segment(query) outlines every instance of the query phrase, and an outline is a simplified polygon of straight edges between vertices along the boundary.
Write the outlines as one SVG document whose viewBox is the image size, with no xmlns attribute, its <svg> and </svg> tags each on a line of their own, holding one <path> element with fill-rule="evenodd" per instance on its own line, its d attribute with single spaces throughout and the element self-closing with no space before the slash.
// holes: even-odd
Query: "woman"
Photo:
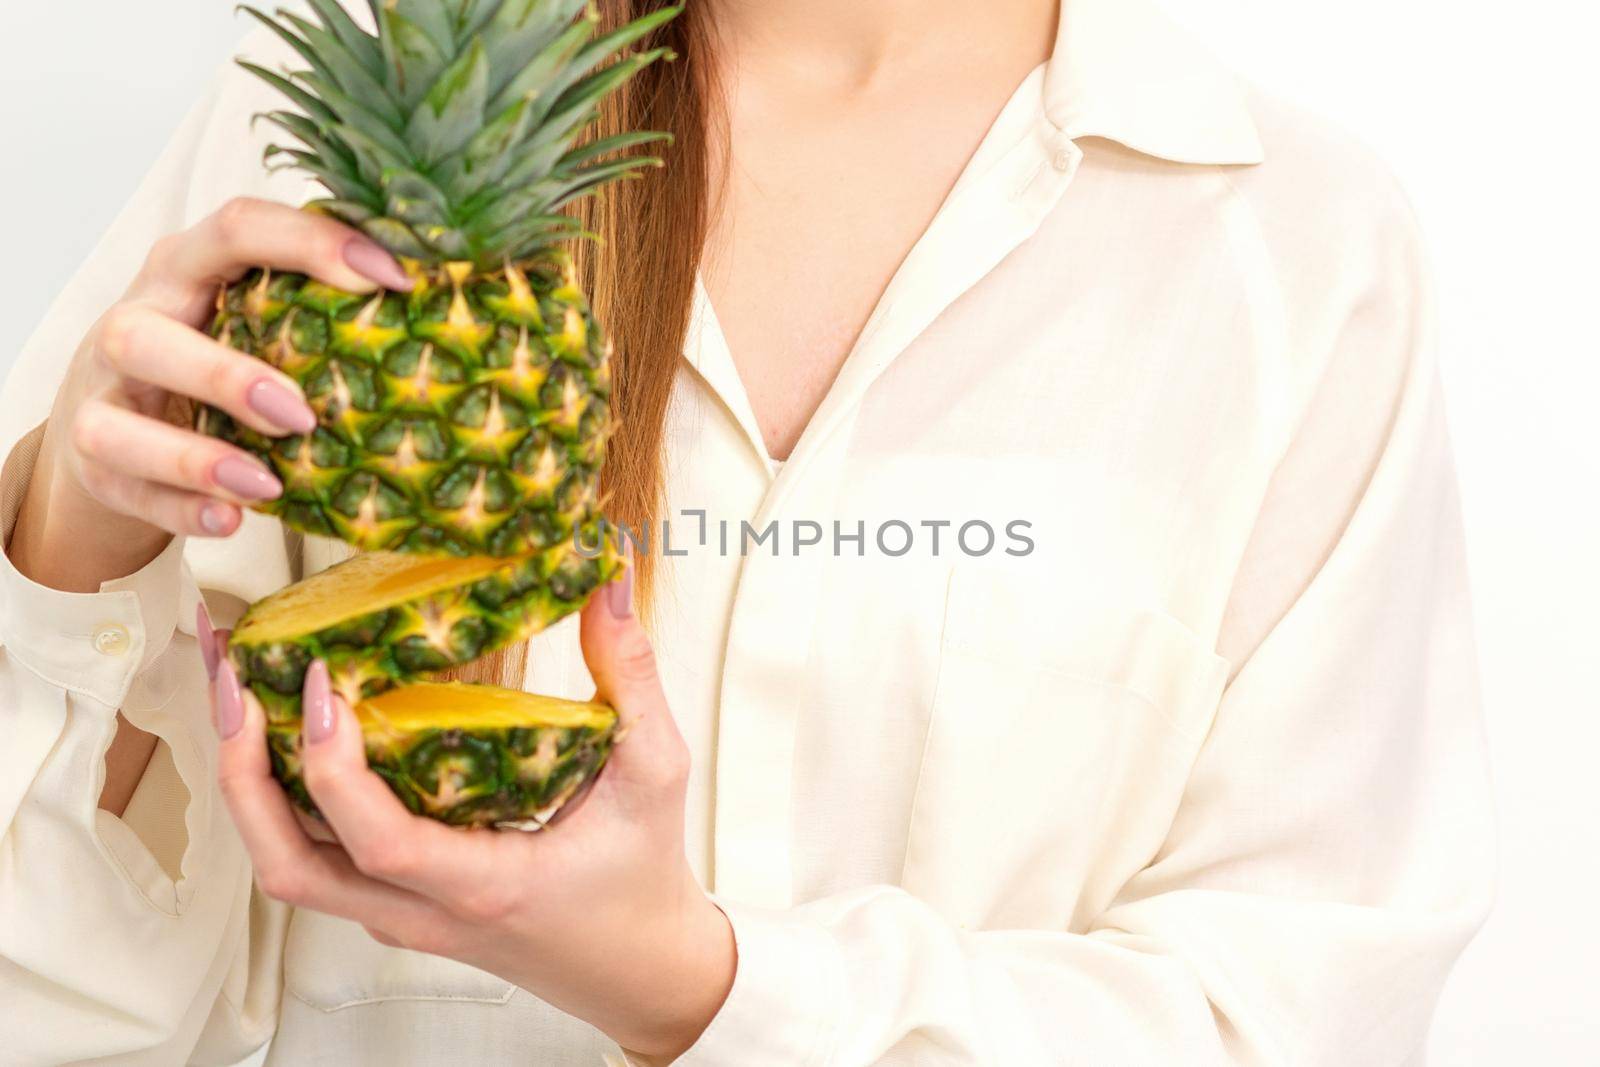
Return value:
<svg viewBox="0 0 1600 1067">
<path fill-rule="evenodd" d="M 1439 984 L 1485 910 L 1491 856 L 1461 539 L 1417 240 L 1407 207 L 1378 166 L 1325 128 L 1244 89 L 1139 0 L 705 2 L 665 33 L 683 60 L 640 80 L 636 107 L 679 134 L 668 171 L 613 202 L 596 276 L 619 354 L 623 430 L 611 469 L 614 508 L 657 534 L 627 579 L 535 644 L 517 680 L 538 691 L 585 696 L 584 667 L 634 729 L 585 805 L 548 835 L 458 834 L 407 816 L 362 763 L 354 724 L 316 669 L 307 684 L 307 779 L 341 844 L 309 838 L 267 776 L 260 715 L 216 652 L 240 606 L 339 557 L 240 508 L 281 488 L 239 453 L 158 421 L 173 396 L 209 401 L 274 434 L 304 429 L 312 415 L 293 385 L 200 335 L 214 285 L 258 261 L 357 290 L 405 284 L 385 252 L 333 223 L 290 210 L 309 193 L 291 177 L 262 178 L 236 136 L 271 97 L 241 74 L 225 75 L 24 353 L 5 393 L 0 698 L 4 718 L 0 946 L 9 1062 L 231 1062 L 270 1041 L 272 1063 L 596 1063 L 619 1045 L 641 1062 L 728 1064 L 1399 1063 L 1419 1054 Z"/>
</svg>

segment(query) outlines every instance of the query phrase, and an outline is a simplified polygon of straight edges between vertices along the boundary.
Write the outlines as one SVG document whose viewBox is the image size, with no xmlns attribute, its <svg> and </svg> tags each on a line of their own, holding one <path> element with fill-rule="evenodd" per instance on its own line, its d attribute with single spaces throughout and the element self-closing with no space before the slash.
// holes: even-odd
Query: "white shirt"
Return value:
<svg viewBox="0 0 1600 1067">
<path fill-rule="evenodd" d="M 788 462 L 772 465 L 712 309 L 701 292 L 668 422 L 670 547 L 654 631 L 669 698 L 692 750 L 689 860 L 731 917 L 740 950 L 734 990 L 685 1065 L 1409 1063 L 1419 1052 L 1442 978 L 1487 909 L 1493 852 L 1460 522 L 1435 362 L 1427 282 L 1410 211 L 1381 167 L 1339 133 L 1243 88 L 1140 0 L 1067 0 L 1055 57 L 1021 85 L 896 276 Z M 262 900 L 213 784 L 214 743 L 191 619 L 201 595 L 220 619 L 343 553 L 254 515 L 231 541 L 182 543 L 96 596 L 56 593 L 0 564 L 0 981 L 5 1064 L 230 1062 L 271 1039 L 271 1064 L 599 1063 L 615 1046 L 504 981 L 453 962 L 378 946 L 356 925 Z M 60 373 L 95 316 L 116 300 L 152 242 L 239 194 L 305 200 L 298 178 L 262 175 L 248 119 L 271 93 L 230 72 L 194 116 L 18 360 L 0 404 L 0 523 L 10 532 Z M 95 809 L 116 709 L 164 742 L 124 818 Z M 570 622 L 535 641 L 528 687 L 583 697 L 588 685 Z M 740 556 L 741 522 L 767 536 Z"/>
</svg>

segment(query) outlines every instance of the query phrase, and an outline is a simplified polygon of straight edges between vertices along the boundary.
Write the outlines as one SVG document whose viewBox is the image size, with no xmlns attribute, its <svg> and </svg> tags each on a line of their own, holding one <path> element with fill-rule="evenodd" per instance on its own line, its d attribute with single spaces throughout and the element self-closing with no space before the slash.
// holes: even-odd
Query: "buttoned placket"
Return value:
<svg viewBox="0 0 1600 1067">
<path fill-rule="evenodd" d="M 1034 103 L 1021 137 L 1008 147 L 986 141 L 891 281 L 826 395 L 750 521 L 757 531 L 776 521 L 781 532 L 794 520 L 829 516 L 847 457 L 848 430 L 871 386 L 938 316 L 1031 236 L 1059 201 L 1076 173 L 1082 152 Z M 775 558 L 763 552 L 741 558 L 718 702 L 712 889 L 721 896 L 759 906 L 786 907 L 792 904 L 793 762 L 798 725 L 805 710 L 807 639 L 818 617 L 825 542 L 814 550 Z M 768 461 L 757 421 L 703 288 L 697 291 L 697 327 L 691 362 L 728 410 L 764 463 Z M 1017 137 L 1017 124 L 1004 122 L 1004 112 L 989 137 Z"/>
</svg>

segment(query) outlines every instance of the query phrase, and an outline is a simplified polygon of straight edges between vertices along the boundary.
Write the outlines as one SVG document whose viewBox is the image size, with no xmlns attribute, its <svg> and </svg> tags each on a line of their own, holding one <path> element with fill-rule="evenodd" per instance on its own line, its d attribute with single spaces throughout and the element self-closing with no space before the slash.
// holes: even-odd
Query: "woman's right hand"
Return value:
<svg viewBox="0 0 1600 1067">
<path fill-rule="evenodd" d="M 317 420 L 294 381 L 264 362 L 221 345 L 202 332 L 213 315 L 218 288 L 257 266 L 303 273 L 345 290 L 409 289 L 410 279 L 384 248 L 334 220 L 263 200 L 236 199 L 193 228 L 158 241 L 123 299 L 106 311 L 84 339 L 57 394 L 42 447 L 8 553 L 21 571 L 42 584 L 75 591 L 96 591 L 102 582 L 134 572 L 155 557 L 175 534 L 220 538 L 237 530 L 243 506 L 282 493 L 279 480 L 249 453 L 167 420 L 176 395 L 220 408 L 251 428 L 273 437 L 310 431 Z"/>
</svg>

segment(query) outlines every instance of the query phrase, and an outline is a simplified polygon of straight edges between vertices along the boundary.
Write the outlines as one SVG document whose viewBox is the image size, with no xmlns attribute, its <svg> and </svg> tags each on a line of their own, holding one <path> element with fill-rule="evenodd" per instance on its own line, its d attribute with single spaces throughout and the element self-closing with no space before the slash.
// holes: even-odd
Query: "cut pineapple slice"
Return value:
<svg viewBox="0 0 1600 1067">
<path fill-rule="evenodd" d="M 590 531 L 586 543 L 603 543 L 599 556 L 590 557 L 568 542 L 533 555 L 513 559 L 440 557 L 398 553 L 373 553 L 357 556 L 255 603 L 245 614 L 229 640 L 229 655 L 242 681 L 263 703 L 271 722 L 297 720 L 306 669 L 319 657 L 327 661 L 335 690 L 353 706 L 396 685 L 466 663 L 533 634 L 581 608 L 589 595 L 621 566 L 613 543 Z"/>
<path fill-rule="evenodd" d="M 412 812 L 452 824 L 527 829 L 541 829 L 574 803 L 599 774 L 617 739 L 615 711 L 602 704 L 571 701 L 506 689 L 449 682 L 427 682 L 396 688 L 357 705 L 368 764 Z M 296 803 L 314 814 L 317 810 L 304 782 L 299 723 L 269 725 L 268 739 L 274 772 Z"/>
<path fill-rule="evenodd" d="M 608 705 L 592 702 L 580 702 L 496 687 L 448 682 L 422 682 L 403 686 L 361 702 L 355 709 L 364 733 L 374 737 L 390 733 L 404 735 L 431 729 L 502 730 L 526 727 L 597 730 L 610 730 L 616 723 L 616 714 Z"/>
<path fill-rule="evenodd" d="M 508 560 L 486 557 L 434 557 L 385 552 L 373 552 L 357 556 L 287 588 L 253 606 L 234 633 L 233 640 L 241 644 L 260 644 L 284 640 L 315 632 L 404 603 L 424 599 L 439 591 L 470 585 L 507 567 Z"/>
</svg>

